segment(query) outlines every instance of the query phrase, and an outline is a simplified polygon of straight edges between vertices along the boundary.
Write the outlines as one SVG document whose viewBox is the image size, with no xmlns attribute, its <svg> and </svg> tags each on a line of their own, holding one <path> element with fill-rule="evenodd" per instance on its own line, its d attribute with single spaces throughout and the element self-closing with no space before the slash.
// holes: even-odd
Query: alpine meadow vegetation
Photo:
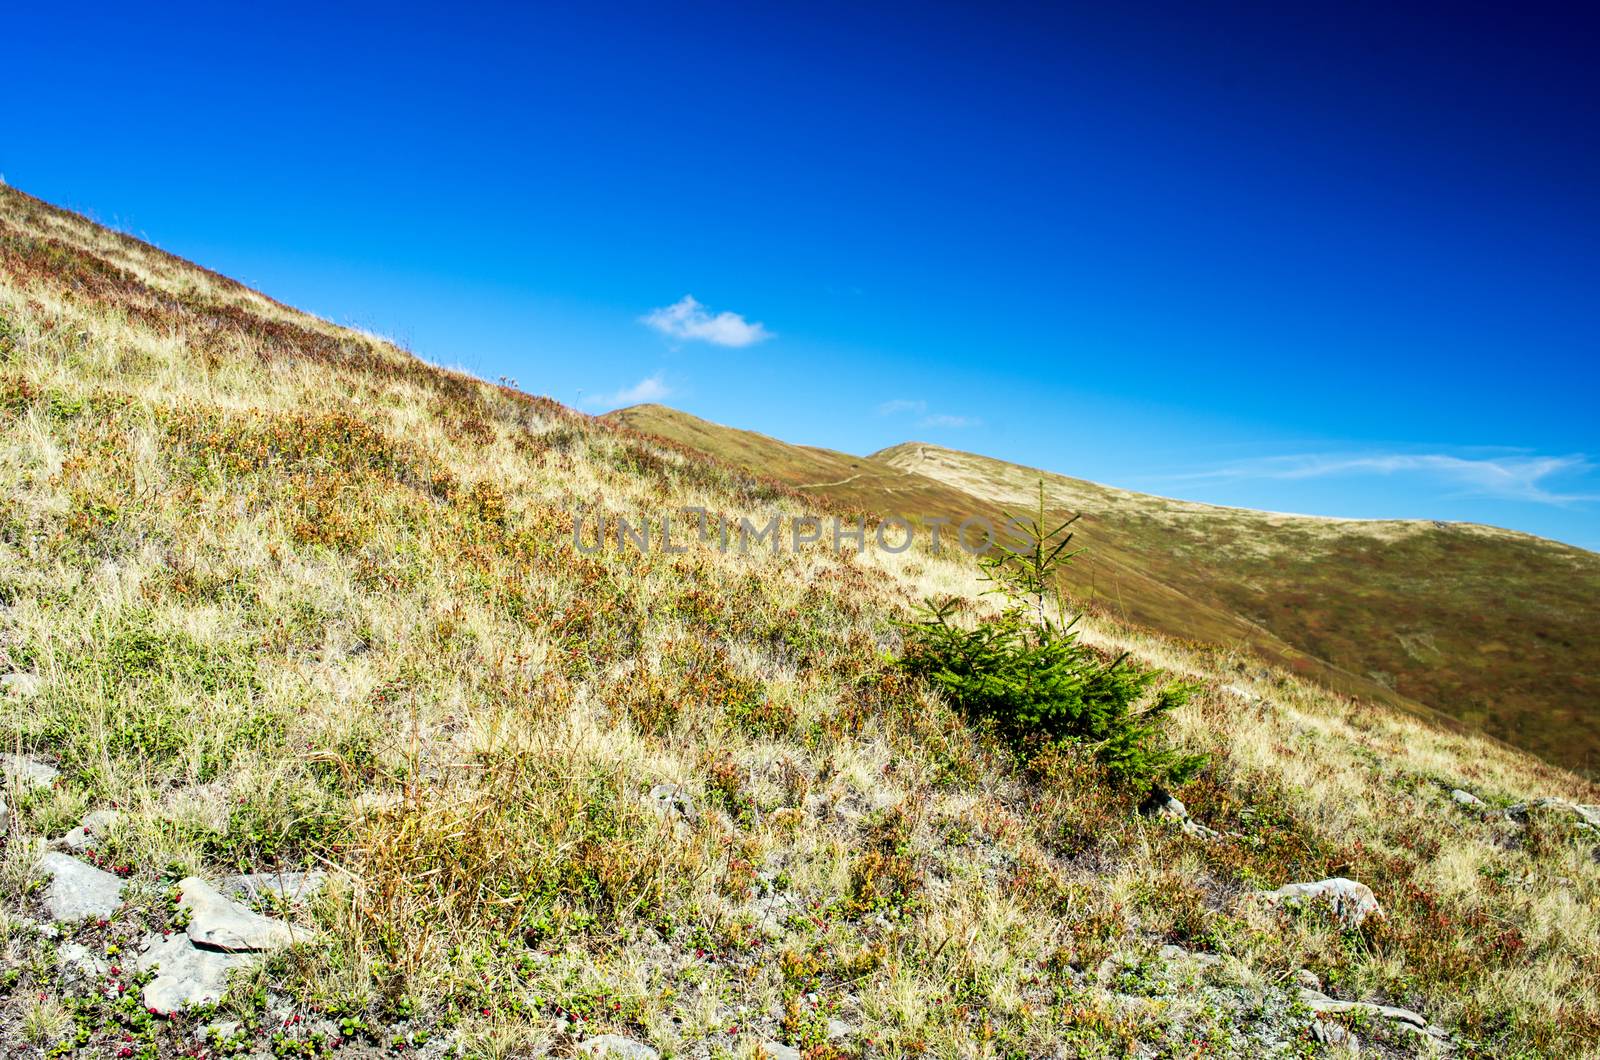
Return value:
<svg viewBox="0 0 1600 1060">
<path fill-rule="evenodd" d="M 1594 1056 L 1600 1036 L 1600 879 L 1591 783 L 1489 739 L 1339 693 L 1228 644 L 1161 636 L 1054 593 L 1049 577 L 1071 553 L 1057 519 L 979 569 L 957 552 L 722 549 L 690 539 L 685 553 L 573 547 L 574 511 L 630 513 L 697 507 L 731 520 L 816 514 L 826 502 L 666 441 L 425 362 L 384 339 L 330 324 L 134 239 L 0 185 L 0 801 L 0 1053 L 52 1057 L 607 1056 L 723 1058 L 1338 1056 L 1352 1038 L 1380 1056 Z M 1331 878 L 1369 887 L 1381 915 L 1271 892 Z M 1153 783 L 1172 796 L 1146 814 L 1134 808 Z"/>
<path fill-rule="evenodd" d="M 1600 553 L 1482 524 L 1396 519 L 1333 519 L 1219 506 L 1131 491 L 924 442 L 907 442 L 866 456 L 792 444 L 651 403 L 608 413 L 601 419 L 680 444 L 823 499 L 882 518 L 909 511 L 958 524 L 973 515 L 1001 523 L 1004 509 L 1033 505 L 1042 482 L 1049 511 L 1058 521 L 1081 512 L 1072 530 L 1085 553 L 1063 570 L 1064 587 L 1078 607 L 1184 641 L 1229 645 L 1346 695 L 1445 721 L 1455 720 L 1592 778 L 1600 762 L 1600 712 L 1593 711 L 1593 674 L 1600 672 L 1600 638 L 1593 637 L 1595 599 L 1600 599 Z"/>
</svg>

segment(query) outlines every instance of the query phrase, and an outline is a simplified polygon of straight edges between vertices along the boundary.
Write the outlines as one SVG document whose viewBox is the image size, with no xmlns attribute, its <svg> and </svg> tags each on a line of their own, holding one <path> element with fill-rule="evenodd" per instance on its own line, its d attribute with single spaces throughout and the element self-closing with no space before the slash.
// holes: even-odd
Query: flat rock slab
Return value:
<svg viewBox="0 0 1600 1060">
<path fill-rule="evenodd" d="M 19 699 L 28 699 L 37 695 L 41 685 L 39 678 L 32 674 L 24 672 L 12 672 L 0 677 L 0 695 L 4 695 Z"/>
<path fill-rule="evenodd" d="M 68 921 L 91 917 L 99 919 L 109 918 L 121 905 L 122 881 L 115 876 L 62 853 L 52 851 L 44 854 L 36 864 L 38 871 L 49 874 L 51 878 L 46 890 L 45 903 L 50 915 L 58 921 Z"/>
<path fill-rule="evenodd" d="M 802 1054 L 793 1047 L 777 1042 L 767 1041 L 760 1045 L 760 1055 L 767 1060 L 802 1060 Z"/>
<path fill-rule="evenodd" d="M 1226 958 L 1217 954 L 1200 951 L 1190 951 L 1180 946 L 1173 944 L 1167 944 L 1160 947 L 1159 954 L 1163 959 L 1171 961 L 1184 960 L 1191 960 L 1204 967 L 1209 967 L 1225 963 Z M 1115 968 L 1115 963 L 1113 959 L 1111 967 Z"/>
<path fill-rule="evenodd" d="M 44 762 L 33 757 L 11 753 L 0 754 L 0 771 L 7 782 L 24 791 L 33 788 L 49 788 L 59 776 L 58 770 Z"/>
<path fill-rule="evenodd" d="M 659 1054 L 655 1049 L 628 1038 L 613 1034 L 604 1034 L 586 1040 L 578 1046 L 578 1051 L 587 1057 L 602 1058 L 613 1057 L 622 1060 L 658 1060 Z"/>
<path fill-rule="evenodd" d="M 1336 916 L 1347 926 L 1357 928 L 1371 915 L 1383 916 L 1382 909 L 1371 889 L 1359 882 L 1340 877 L 1315 882 L 1290 884 L 1264 895 L 1270 900 L 1281 903 L 1299 903 L 1319 900 L 1328 902 Z"/>
<path fill-rule="evenodd" d="M 1332 1000 L 1319 991 L 1301 989 L 1301 998 L 1309 1009 L 1320 1014 L 1337 1014 L 1354 1013 L 1391 1020 L 1411 1025 L 1420 1029 L 1428 1027 L 1428 1021 L 1420 1014 L 1401 1008 L 1368 1002 Z"/>
<path fill-rule="evenodd" d="M 287 923 L 257 914 L 225 897 L 208 883 L 197 877 L 187 877 L 178 884 L 180 895 L 177 908 L 190 914 L 186 934 L 196 946 L 233 953 L 276 950 L 295 942 L 295 934 Z"/>
<path fill-rule="evenodd" d="M 276 899 L 291 904 L 307 901 L 321 891 L 327 882 L 327 874 L 319 871 L 305 872 L 255 873 L 231 876 L 222 881 L 219 889 L 225 896 L 249 900 Z"/>
<path fill-rule="evenodd" d="M 1531 803 L 1518 804 L 1507 808 L 1504 812 L 1507 817 L 1520 823 L 1526 823 L 1531 809 L 1549 809 L 1570 814 L 1577 818 L 1579 823 L 1593 829 L 1600 829 L 1600 805 L 1579 804 L 1563 799 L 1550 797 L 1536 799 Z"/>
<path fill-rule="evenodd" d="M 150 936 L 137 963 L 138 972 L 156 971 L 156 976 L 143 988 L 142 999 L 145 1007 L 161 1015 L 171 1015 L 184 1009 L 221 1000 L 226 991 L 227 977 L 231 972 L 249 966 L 256 958 L 250 955 L 203 949 L 194 945 L 187 936 L 176 934 L 168 937 Z"/>
</svg>

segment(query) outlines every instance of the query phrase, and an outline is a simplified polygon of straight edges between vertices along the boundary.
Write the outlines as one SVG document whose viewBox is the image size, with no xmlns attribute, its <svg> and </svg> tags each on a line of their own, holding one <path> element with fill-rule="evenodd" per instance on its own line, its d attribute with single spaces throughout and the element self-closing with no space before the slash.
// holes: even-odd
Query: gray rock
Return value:
<svg viewBox="0 0 1600 1060">
<path fill-rule="evenodd" d="M 138 959 L 137 970 L 142 973 L 154 970 L 158 974 L 143 988 L 142 999 L 145 1007 L 161 1015 L 171 1015 L 185 1008 L 220 1001 L 225 994 L 228 975 L 235 970 L 246 967 L 256 958 L 249 955 L 197 948 L 185 935 L 173 935 L 164 939 L 152 935 L 145 941 L 146 949 Z"/>
<path fill-rule="evenodd" d="M 1196 838 L 1211 840 L 1221 838 L 1223 834 L 1192 819 L 1184 803 L 1180 800 L 1158 788 L 1140 807 L 1140 812 L 1147 816 L 1178 825 L 1184 833 Z"/>
<path fill-rule="evenodd" d="M 1355 1035 L 1342 1025 L 1337 1023 L 1318 1020 L 1312 1026 L 1313 1037 L 1318 1041 L 1337 1049 L 1341 1049 L 1348 1055 L 1357 1056 L 1360 1052 L 1359 1042 Z"/>
<path fill-rule="evenodd" d="M 857 1030 L 853 1025 L 838 1019 L 828 1019 L 826 1027 L 826 1035 L 830 1040 L 846 1038 L 854 1034 Z"/>
<path fill-rule="evenodd" d="M 1280 903 L 1298 904 L 1310 901 L 1327 901 L 1335 914 L 1347 927 L 1357 928 L 1371 916 L 1383 917 L 1383 911 L 1371 889 L 1365 885 L 1347 878 L 1337 877 L 1315 882 L 1290 884 L 1264 895 L 1267 899 Z"/>
<path fill-rule="evenodd" d="M 604 1034 L 586 1040 L 578 1046 L 579 1052 L 590 1057 L 618 1057 L 624 1060 L 658 1060 L 659 1056 L 656 1050 L 633 1040 L 616 1034 Z"/>
<path fill-rule="evenodd" d="M 60 946 L 57 950 L 57 966 L 68 980 L 96 980 L 104 977 L 109 971 L 109 963 L 81 944 L 69 942 Z"/>
<path fill-rule="evenodd" d="M 1419 1027 L 1409 1022 L 1395 1022 L 1390 1024 L 1391 1028 L 1416 1037 L 1431 1039 L 1437 1043 L 1449 1043 L 1450 1035 L 1444 1028 L 1430 1024 L 1426 1026 Z"/>
<path fill-rule="evenodd" d="M 872 814 L 881 813 L 894 807 L 900 800 L 894 792 L 878 788 L 864 793 L 852 788 L 842 797 L 833 803 L 832 812 L 836 818 L 848 824 L 855 824 Z"/>
<path fill-rule="evenodd" d="M 1563 799 L 1551 797 L 1544 797 L 1529 803 L 1518 804 L 1507 808 L 1504 814 L 1510 819 L 1519 823 L 1526 823 L 1531 809 L 1550 809 L 1568 814 L 1577 818 L 1579 824 L 1592 829 L 1600 830 L 1600 805 L 1579 804 Z"/>
<path fill-rule="evenodd" d="M 1146 815 L 1174 821 L 1183 821 L 1188 819 L 1189 815 L 1185 804 L 1175 797 L 1163 792 L 1153 796 L 1140 808 Z"/>
<path fill-rule="evenodd" d="M 0 694 L 18 699 L 28 699 L 37 695 L 41 686 L 39 678 L 32 674 L 21 672 L 13 672 L 0 677 Z"/>
<path fill-rule="evenodd" d="M 1184 818 L 1181 823 L 1182 830 L 1188 835 L 1198 838 L 1210 840 L 1221 838 L 1224 834 L 1189 818 Z"/>
<path fill-rule="evenodd" d="M 36 920 L 28 916 L 16 914 L 0 914 L 9 925 L 10 937 L 27 939 L 35 935 L 51 940 L 59 940 L 62 935 L 61 927 L 53 922 Z"/>
<path fill-rule="evenodd" d="M 259 915 L 228 899 L 199 877 L 187 877 L 178 884 L 180 894 L 178 908 L 190 914 L 186 934 L 197 946 L 230 952 L 246 952 L 276 950 L 296 941 L 294 932 L 286 922 Z"/>
<path fill-rule="evenodd" d="M 1332 1000 L 1317 991 L 1301 990 L 1301 998 L 1312 1011 L 1321 1014 L 1333 1014 L 1356 1013 L 1373 1017 L 1379 1017 L 1423 1029 L 1428 1026 L 1427 1020 L 1418 1013 L 1396 1007 L 1366 1002 Z"/>
<path fill-rule="evenodd" d="M 78 828 L 71 830 L 60 842 L 67 849 L 77 853 L 96 848 L 99 840 L 103 839 L 121 819 L 121 814 L 113 810 L 100 810 L 87 815 Z"/>
<path fill-rule="evenodd" d="M 1170 962 L 1185 960 L 1193 961 L 1203 967 L 1211 967 L 1222 963 L 1227 959 L 1218 954 L 1203 952 L 1192 952 L 1177 944 L 1166 944 L 1159 949 L 1158 954 L 1164 959 Z"/>
<path fill-rule="evenodd" d="M 692 824 L 698 821 L 697 808 L 686 790 L 675 784 L 657 784 L 649 790 L 648 801 L 658 812 L 665 816 L 675 815 Z"/>
<path fill-rule="evenodd" d="M 48 851 L 36 862 L 38 871 L 49 874 L 51 878 L 46 890 L 45 903 L 52 917 L 59 921 L 78 920 L 86 917 L 109 918 L 121 905 L 122 882 L 115 876 L 62 853 Z"/>
<path fill-rule="evenodd" d="M 209 1042 L 226 1043 L 241 1031 L 241 1021 L 233 1020 L 210 1023 L 201 1028 L 196 1037 L 203 1042 Z"/>
<path fill-rule="evenodd" d="M 1318 976 L 1308 969 L 1302 968 L 1296 971 L 1293 978 L 1296 985 L 1302 989 L 1313 991 L 1321 991 L 1322 984 Z"/>
<path fill-rule="evenodd" d="M 256 873 L 231 876 L 223 880 L 219 889 L 225 895 L 250 901 L 266 899 L 275 899 L 291 905 L 309 900 L 321 891 L 327 882 L 327 874 L 318 870 L 302 872 Z"/>
<path fill-rule="evenodd" d="M 0 771 L 7 782 L 24 791 L 35 788 L 49 788 L 59 776 L 59 771 L 37 758 L 12 753 L 0 754 Z"/>
<path fill-rule="evenodd" d="M 760 1044 L 760 1055 L 767 1060 L 801 1060 L 802 1054 L 797 1050 L 787 1045 L 773 1041 L 768 1041 Z"/>
<path fill-rule="evenodd" d="M 749 910 L 758 930 L 767 938 L 778 938 L 784 933 L 786 920 L 796 911 L 802 907 L 788 894 L 772 894 L 756 898 L 749 905 Z"/>
<path fill-rule="evenodd" d="M 1469 808 L 1483 808 L 1487 805 L 1479 798 L 1470 792 L 1457 788 L 1450 792 L 1451 799 L 1458 805 Z"/>
<path fill-rule="evenodd" d="M 90 812 L 81 822 L 81 826 L 91 834 L 104 837 L 123 819 L 120 811 L 107 809 Z"/>
</svg>

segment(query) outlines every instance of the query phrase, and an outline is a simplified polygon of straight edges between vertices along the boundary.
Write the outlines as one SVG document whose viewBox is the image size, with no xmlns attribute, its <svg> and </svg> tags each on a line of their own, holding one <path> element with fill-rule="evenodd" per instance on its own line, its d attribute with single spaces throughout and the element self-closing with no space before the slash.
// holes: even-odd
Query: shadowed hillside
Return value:
<svg viewBox="0 0 1600 1060">
<path fill-rule="evenodd" d="M 682 551 L 579 548 L 574 523 L 583 511 L 642 518 L 692 505 L 727 518 L 807 515 L 827 490 L 835 504 L 962 512 L 978 501 L 923 452 L 862 461 L 693 424 L 676 445 L 436 366 L 390 344 L 303 313 L 134 239 L 0 185 L 0 989 L 0 1054 L 31 1058 L 589 1057 L 634 1060 L 1348 1056 L 1583 1056 L 1600 1040 L 1600 798 L 1590 782 L 1500 743 L 1325 687 L 1221 644 L 1278 642 L 1216 598 L 1163 583 L 1100 522 L 1083 643 L 1140 675 L 1157 669 L 1194 687 L 1164 734 L 1205 768 L 1169 794 L 1121 787 L 1087 741 L 1003 742 L 904 663 L 903 623 L 924 596 L 958 597 L 966 624 L 994 617 L 968 556 L 802 548 L 741 551 L 689 536 Z M 1181 639 L 1120 621 L 1118 613 L 1164 618 Z"/>
<path fill-rule="evenodd" d="M 1592 635 L 1600 612 L 1600 555 L 1528 535 L 1463 523 L 1340 520 L 1276 514 L 1173 500 L 1118 489 L 927 444 L 907 443 L 862 458 L 794 445 L 705 422 L 662 406 L 638 406 L 609 415 L 631 427 L 709 452 L 735 465 L 867 511 L 966 516 L 1028 506 L 1041 480 L 1059 513 L 1083 513 L 1078 540 L 1090 549 L 1071 574 L 1073 593 L 1121 617 L 1182 638 L 1249 649 L 1343 691 L 1417 710 L 1429 708 L 1567 766 L 1592 772 L 1600 760 L 1600 639 Z"/>
</svg>

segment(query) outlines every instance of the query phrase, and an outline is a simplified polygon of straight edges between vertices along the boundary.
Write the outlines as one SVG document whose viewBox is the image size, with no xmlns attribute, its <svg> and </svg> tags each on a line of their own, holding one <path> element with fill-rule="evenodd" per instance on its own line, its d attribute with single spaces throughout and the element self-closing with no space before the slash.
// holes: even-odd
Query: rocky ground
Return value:
<svg viewBox="0 0 1600 1060">
<path fill-rule="evenodd" d="M 129 867 L 105 864 L 96 851 L 122 820 L 116 809 L 102 807 L 60 837 L 9 835 L 8 850 L 32 851 L 34 887 L 24 908 L 5 911 L 4 975 L 14 988 L 36 993 L 41 1002 L 3 1030 L 13 1040 L 10 1056 L 53 1055 L 52 1038 L 122 1057 L 159 1055 L 281 1057 L 332 1053 L 456 1056 L 470 1051 L 446 1023 L 414 1013 L 396 1013 L 381 1021 L 304 1004 L 262 974 L 272 956 L 319 944 L 311 906 L 324 894 L 329 878 L 323 871 L 236 874 L 211 882 L 189 875 L 158 890 L 128 883 Z M 1287 982 L 1261 976 L 1234 958 L 1150 940 L 1122 947 L 1092 968 L 1071 968 L 1063 981 L 1036 985 L 1039 1005 L 1059 1004 L 1062 991 L 1107 1020 L 1137 1019 L 1154 1038 L 1138 1044 L 1134 1055 L 1294 1056 L 1315 1054 L 1449 1055 L 1450 1034 L 1406 1008 L 1332 998 L 1314 973 L 1301 968 Z M 846 989 L 803 994 L 795 1006 L 758 1011 L 724 1002 L 719 986 L 768 958 L 769 947 L 812 931 L 823 919 L 814 900 L 785 887 L 782 871 L 759 871 L 742 914 L 762 940 L 738 952 L 715 952 L 660 933 L 632 941 L 651 979 L 683 982 L 727 1029 L 676 1055 L 703 1057 L 742 1055 L 797 1060 L 829 1045 L 872 1056 L 874 1042 L 861 1026 L 861 1001 Z M 1315 906 L 1354 931 L 1384 912 L 1371 890 L 1357 881 L 1335 878 L 1261 891 L 1250 899 L 1296 911 Z M 650 1043 L 615 1033 L 588 1033 L 594 1012 L 570 1012 L 551 1050 L 649 1060 L 661 1055 Z M 3 761 L 9 789 L 25 798 L 53 785 L 58 771 L 40 758 L 8 754 Z M 685 789 L 658 784 L 643 797 L 655 812 L 676 825 L 691 825 L 702 812 Z M 835 803 L 819 798 L 807 810 L 849 826 L 890 807 L 857 793 Z M 1193 821 L 1181 801 L 1161 794 L 1143 810 L 1173 828 L 1217 842 L 1230 839 Z M 1600 834 L 1600 808 L 1547 800 Z M 895 933 L 895 920 L 879 912 L 860 925 L 863 939 Z M 586 959 L 580 952 L 538 953 L 539 961 L 553 966 Z M 1482 802 L 1460 789 L 1450 793 L 1458 805 L 1477 810 Z M 1525 819 L 1527 806 L 1513 806 L 1504 816 Z M 1082 1055 L 1065 1044 L 1052 1056 Z"/>
</svg>

